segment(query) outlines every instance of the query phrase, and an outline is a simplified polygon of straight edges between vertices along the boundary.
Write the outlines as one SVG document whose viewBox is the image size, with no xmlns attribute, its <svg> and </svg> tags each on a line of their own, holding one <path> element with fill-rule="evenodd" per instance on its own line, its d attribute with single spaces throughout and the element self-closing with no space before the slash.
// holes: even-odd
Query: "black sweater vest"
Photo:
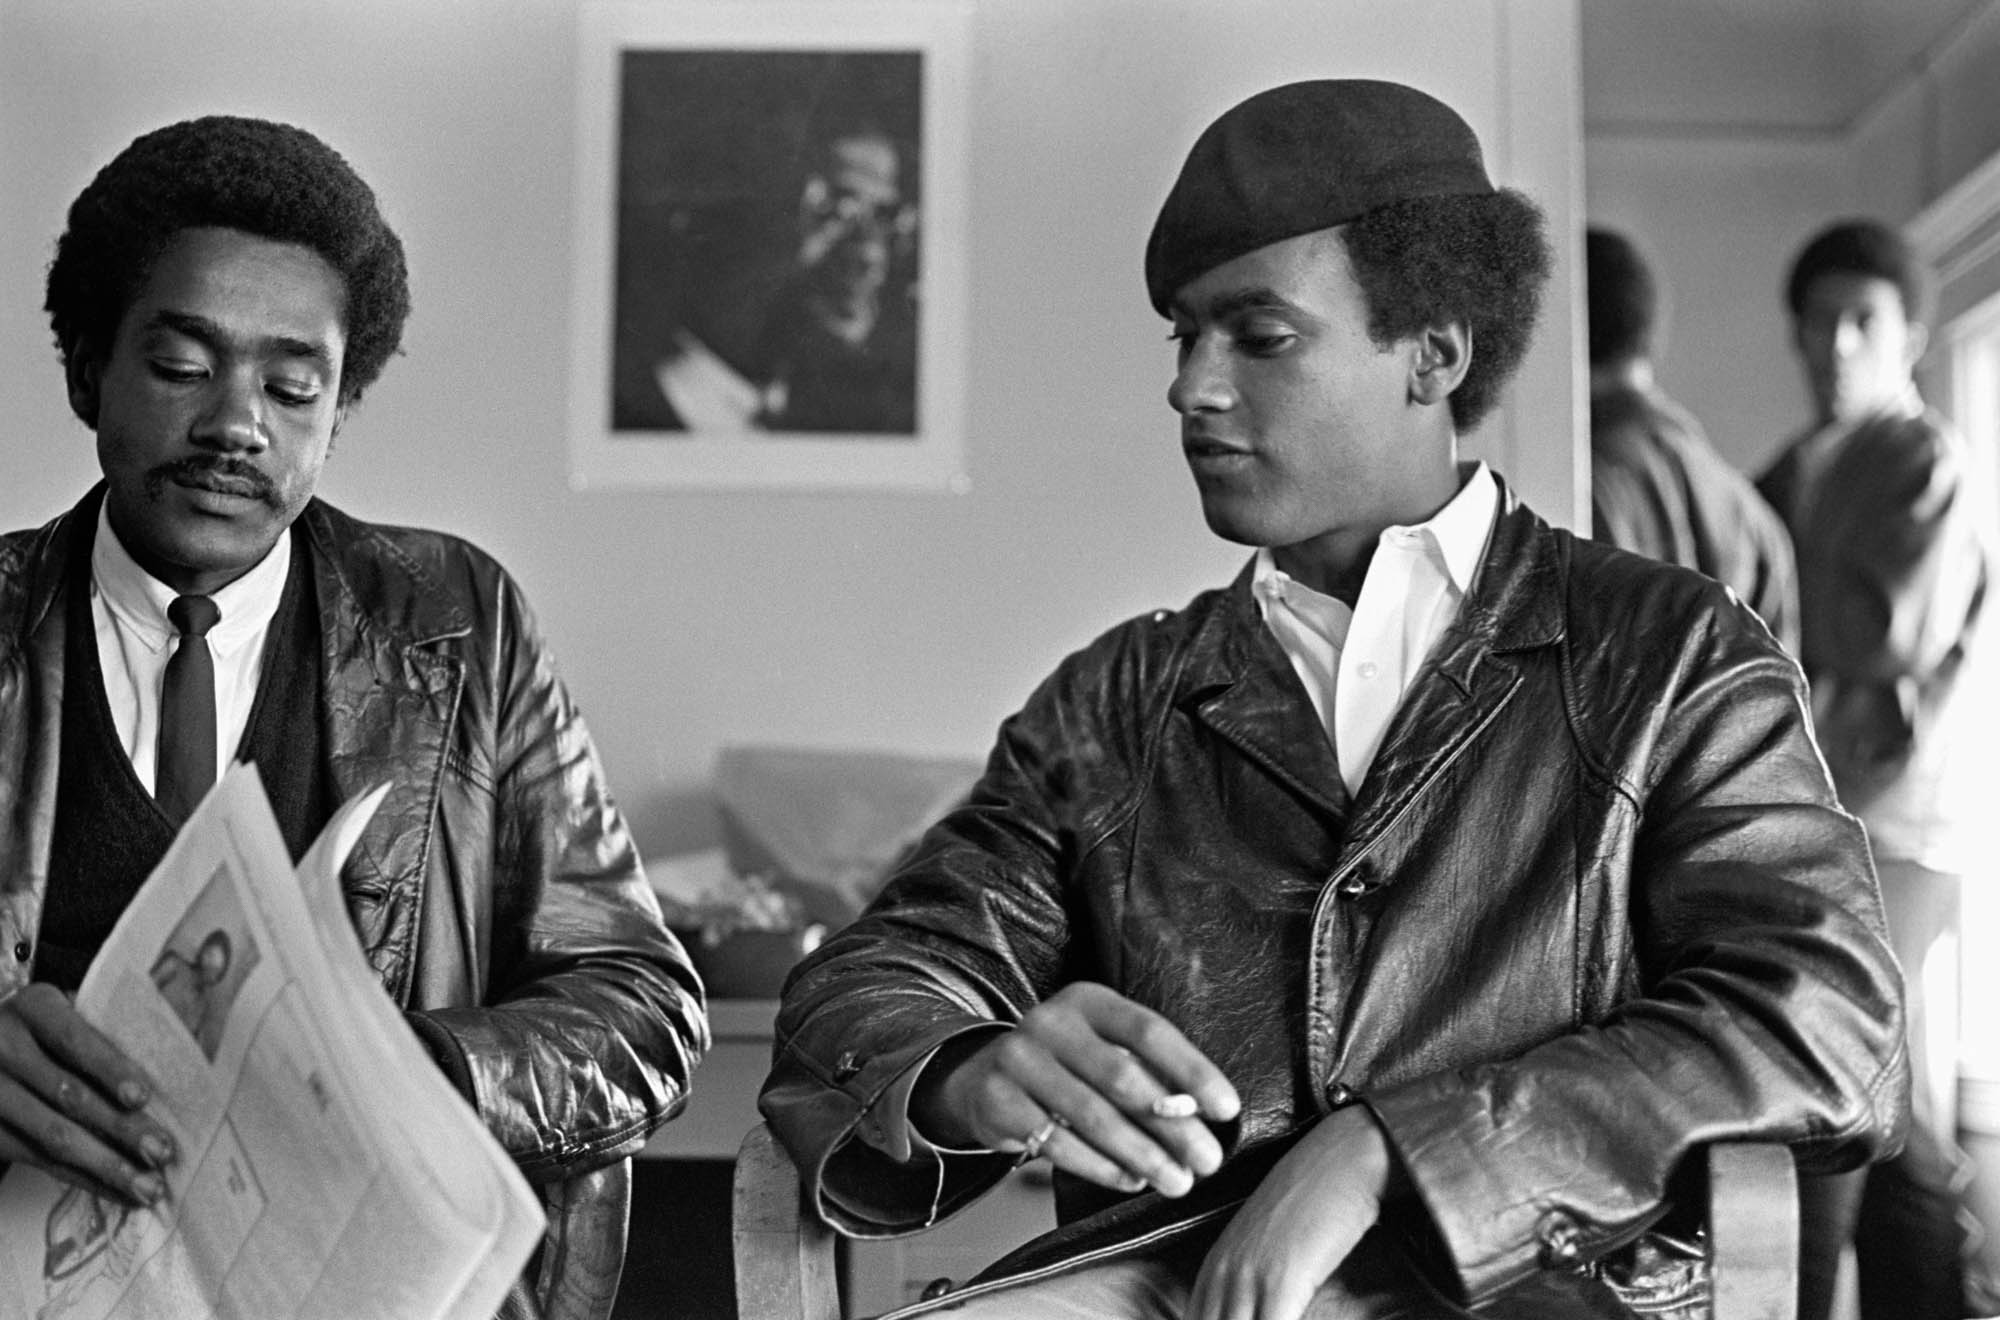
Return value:
<svg viewBox="0 0 2000 1320">
<path fill-rule="evenodd" d="M 171 844 L 176 830 L 143 786 L 121 747 L 106 696 L 90 600 L 90 553 L 95 517 L 81 523 L 71 556 L 60 763 L 48 886 L 40 927 L 34 978 L 73 991 L 118 917 Z M 287 581 L 265 640 L 263 666 L 238 758 L 257 765 L 292 858 L 300 858 L 337 805 L 322 750 L 320 640 L 309 545 L 295 533 Z"/>
</svg>

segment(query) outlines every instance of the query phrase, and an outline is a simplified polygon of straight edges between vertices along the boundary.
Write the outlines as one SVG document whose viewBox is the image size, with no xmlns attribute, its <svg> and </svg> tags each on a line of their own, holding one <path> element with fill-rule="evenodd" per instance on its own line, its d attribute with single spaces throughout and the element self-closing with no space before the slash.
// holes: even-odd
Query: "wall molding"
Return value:
<svg viewBox="0 0 2000 1320">
<path fill-rule="evenodd" d="M 2000 185 L 2000 153 L 1989 158 L 1929 204 L 1904 226 L 1904 233 L 1930 263 L 1939 282 L 1948 282 L 2000 249 Z"/>
<path fill-rule="evenodd" d="M 1635 119 L 1595 116 L 1585 120 L 1583 129 L 1586 140 L 1594 142 L 1620 140 L 1675 143 L 1692 142 L 1762 145 L 1778 141 L 1814 145 L 1845 143 L 1852 135 L 1850 128 L 1841 126 L 1826 127 L 1778 121 L 1751 121 L 1711 122 Z"/>
<path fill-rule="evenodd" d="M 1897 98 L 1914 87 L 1924 86 L 1933 80 L 1937 66 L 1956 48 L 1968 40 L 1980 25 L 2000 14 L 2000 0 L 1988 0 L 1983 6 L 1969 10 L 1923 48 L 1911 55 L 1900 73 L 1894 75 L 1852 115 L 1840 131 L 1849 136 L 1857 136 L 1872 118 L 1886 111 Z"/>
</svg>

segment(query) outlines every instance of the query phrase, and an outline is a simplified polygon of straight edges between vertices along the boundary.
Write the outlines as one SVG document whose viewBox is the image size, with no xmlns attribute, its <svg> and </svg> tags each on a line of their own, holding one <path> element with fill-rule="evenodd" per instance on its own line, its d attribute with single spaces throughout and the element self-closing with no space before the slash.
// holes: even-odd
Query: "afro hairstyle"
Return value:
<svg viewBox="0 0 2000 1320">
<path fill-rule="evenodd" d="M 1466 326 L 1473 346 L 1466 376 L 1450 397 L 1451 418 L 1460 434 L 1473 430 L 1491 411 L 1530 343 L 1551 261 L 1541 209 L 1515 189 L 1501 189 L 1489 194 L 1424 197 L 1401 200 L 1368 212 L 1340 229 L 1356 278 L 1368 303 L 1370 336 L 1380 347 L 1454 320 Z"/>
<path fill-rule="evenodd" d="M 371 190 L 340 154 L 306 130 L 265 120 L 211 115 L 177 123 L 141 135 L 104 167 L 72 203 L 48 273 L 45 307 L 65 366 L 80 347 L 107 353 L 124 312 L 137 300 L 159 257 L 182 230 L 205 227 L 228 228 L 313 250 L 338 272 L 344 285 L 346 347 L 340 386 L 341 404 L 356 402 L 398 350 L 410 303 L 403 246 L 382 215 Z"/>
<path fill-rule="evenodd" d="M 1928 280 L 1921 262 L 1911 246 L 1896 229 L 1873 219 L 1851 218 L 1834 223 L 1818 233 L 1801 249 L 1789 272 L 1785 289 L 1786 303 L 1794 319 L 1802 314 L 1812 282 L 1825 274 L 1849 274 L 1884 279 L 1897 287 L 1906 319 L 1921 322 L 1927 313 Z"/>
</svg>

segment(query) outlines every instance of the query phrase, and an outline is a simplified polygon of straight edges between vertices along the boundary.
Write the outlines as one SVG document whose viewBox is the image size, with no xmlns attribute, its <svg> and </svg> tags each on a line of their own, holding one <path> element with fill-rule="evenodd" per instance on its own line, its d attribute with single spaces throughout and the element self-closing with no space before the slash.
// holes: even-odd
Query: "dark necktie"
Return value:
<svg viewBox="0 0 2000 1320">
<path fill-rule="evenodd" d="M 168 617 L 179 633 L 177 645 L 165 668 L 157 744 L 155 797 L 164 812 L 177 824 L 187 818 L 214 782 L 216 759 L 216 722 L 214 666 L 206 635 L 219 619 L 219 609 L 208 596 L 179 596 L 168 606 Z"/>
</svg>

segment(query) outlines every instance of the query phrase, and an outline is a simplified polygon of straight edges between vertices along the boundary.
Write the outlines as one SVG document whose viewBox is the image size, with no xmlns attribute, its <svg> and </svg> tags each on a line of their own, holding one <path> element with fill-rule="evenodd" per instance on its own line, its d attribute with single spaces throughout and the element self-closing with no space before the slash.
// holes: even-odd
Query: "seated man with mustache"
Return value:
<svg viewBox="0 0 2000 1320">
<path fill-rule="evenodd" d="M 480 550 L 443 533 L 362 523 L 313 497 L 336 430 L 397 349 L 410 304 L 403 248 L 367 186 L 329 146 L 297 127 L 211 116 L 138 137 L 75 200 L 48 273 L 47 304 L 74 414 L 93 431 L 104 480 L 48 525 L 0 537 L 0 1168 L 17 1161 L 124 1204 L 152 1204 L 168 1193 L 177 1155 L 141 1069 L 75 1013 L 68 995 L 194 805 L 232 759 L 255 762 L 295 859 L 344 800 L 385 780 L 391 788 L 344 867 L 345 902 L 370 962 L 412 1029 L 532 1182 L 563 1180 L 621 1159 L 680 1107 L 708 1035 L 700 984 L 659 913 L 593 747 L 512 579 Z"/>
</svg>

